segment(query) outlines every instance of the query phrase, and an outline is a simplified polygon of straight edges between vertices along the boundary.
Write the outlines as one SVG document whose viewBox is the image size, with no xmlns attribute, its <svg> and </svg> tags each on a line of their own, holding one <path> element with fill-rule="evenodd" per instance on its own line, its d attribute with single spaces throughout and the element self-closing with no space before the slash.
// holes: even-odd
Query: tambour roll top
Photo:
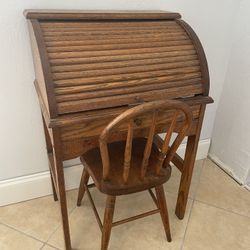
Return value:
<svg viewBox="0 0 250 250">
<path fill-rule="evenodd" d="M 25 11 L 26 18 L 30 20 L 31 35 L 35 62 L 37 85 L 41 94 L 44 104 L 52 118 L 62 114 L 134 104 L 152 100 L 181 98 L 199 95 L 208 95 L 209 79 L 206 58 L 199 40 L 190 26 L 181 20 L 179 14 L 166 12 L 55 12 Z"/>
</svg>

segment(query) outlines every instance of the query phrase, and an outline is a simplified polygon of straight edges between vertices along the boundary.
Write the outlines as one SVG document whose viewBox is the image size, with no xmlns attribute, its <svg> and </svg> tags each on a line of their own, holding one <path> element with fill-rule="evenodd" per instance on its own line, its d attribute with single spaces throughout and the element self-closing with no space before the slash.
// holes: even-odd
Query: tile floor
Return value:
<svg viewBox="0 0 250 250">
<path fill-rule="evenodd" d="M 173 241 L 169 244 L 165 239 L 161 222 L 158 214 L 113 228 L 109 250 L 161 250 L 165 249 L 202 250 L 210 249 L 240 250 L 250 250 L 250 192 L 240 186 L 213 163 L 209 159 L 196 162 L 186 213 L 184 220 L 177 220 L 174 211 L 180 175 L 174 167 L 171 179 L 165 186 L 171 224 L 171 229 Z M 36 250 L 40 249 L 47 250 L 63 249 L 63 241 L 58 204 L 49 196 L 0 208 L 0 250 Z M 82 207 L 75 207 L 77 190 L 67 192 L 72 243 L 74 250 L 87 249 L 91 250 L 100 249 L 100 232 L 87 198 L 85 196 Z M 115 219 L 120 219 L 153 208 L 153 203 L 148 193 L 141 193 L 130 196 L 124 196 L 117 199 Z M 99 212 L 103 214 L 104 198 L 97 190 L 91 189 Z"/>
</svg>

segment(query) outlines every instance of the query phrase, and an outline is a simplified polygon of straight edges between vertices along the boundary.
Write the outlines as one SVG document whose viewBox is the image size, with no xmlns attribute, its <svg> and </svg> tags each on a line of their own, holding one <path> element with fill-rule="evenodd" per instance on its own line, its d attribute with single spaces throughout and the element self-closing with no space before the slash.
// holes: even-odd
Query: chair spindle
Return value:
<svg viewBox="0 0 250 250">
<path fill-rule="evenodd" d="M 103 180 L 108 180 L 109 174 L 110 163 L 109 156 L 108 148 L 106 139 L 99 138 L 101 139 L 99 139 L 100 145 L 100 149 L 101 155 L 103 166 Z"/>
<path fill-rule="evenodd" d="M 157 115 L 157 111 L 155 110 L 153 111 L 152 124 L 150 128 L 148 137 L 146 145 L 144 152 L 144 154 L 141 167 L 141 179 L 143 180 L 145 176 L 148 164 L 148 162 L 151 152 L 153 140 L 155 132 L 156 123 Z"/>
<path fill-rule="evenodd" d="M 124 183 L 126 184 L 128 180 L 129 173 L 131 161 L 132 148 L 133 134 L 133 120 L 132 118 L 129 122 L 128 126 L 128 130 L 126 144 L 125 148 L 124 161 L 123 179 Z"/>
<path fill-rule="evenodd" d="M 189 116 L 182 128 L 178 134 L 174 141 L 169 149 L 168 154 L 167 153 L 163 163 L 163 167 L 167 167 L 168 163 L 169 164 L 173 157 L 176 151 L 183 140 L 185 136 L 190 128 L 190 124 L 192 120 L 192 117 Z"/>
<path fill-rule="evenodd" d="M 159 153 L 158 157 L 158 161 L 156 165 L 156 174 L 159 174 L 163 163 L 169 148 L 169 144 L 175 127 L 178 115 L 178 111 L 175 111 L 174 115 L 173 116 L 172 121 L 166 133 L 162 147 L 160 152 Z"/>
</svg>

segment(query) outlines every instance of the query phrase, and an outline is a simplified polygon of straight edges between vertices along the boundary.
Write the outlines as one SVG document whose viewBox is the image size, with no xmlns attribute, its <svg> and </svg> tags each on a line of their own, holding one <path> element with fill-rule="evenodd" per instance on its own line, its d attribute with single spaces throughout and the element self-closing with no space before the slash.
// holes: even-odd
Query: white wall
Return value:
<svg viewBox="0 0 250 250">
<path fill-rule="evenodd" d="M 245 185 L 248 181 L 250 187 L 250 45 L 250 2 L 246 0 L 241 1 L 239 12 L 235 19 L 235 25 L 231 28 L 233 29 L 232 36 L 233 45 L 228 66 L 224 87 L 216 117 L 214 130 L 212 138 L 211 155 L 213 157 L 219 162 L 239 181 Z"/>
<path fill-rule="evenodd" d="M 203 43 L 208 59 L 211 77 L 211 96 L 215 99 L 216 103 L 208 107 L 202 133 L 202 139 L 210 138 L 213 126 L 217 105 L 222 89 L 230 47 L 230 41 L 229 36 L 232 18 L 237 7 L 239 1 L 235 0 L 213 0 L 209 1 L 193 0 L 178 0 L 174 1 L 168 0 L 108 0 L 104 1 L 90 0 L 77 0 L 71 1 L 67 0 L 12 0 L 10 1 L 1 1 L 0 16 L 0 39 L 1 43 L 0 50 L 0 74 L 1 78 L 0 85 L 0 115 L 1 119 L 0 126 L 0 137 L 1 141 L 0 148 L 0 180 L 8 179 L 19 176 L 22 176 L 44 171 L 48 169 L 42 126 L 37 98 L 33 85 L 34 75 L 27 27 L 26 22 L 22 14 L 23 10 L 27 8 L 84 9 L 129 9 L 134 10 L 139 9 L 162 10 L 178 11 L 182 14 L 184 19 L 194 28 Z"/>
</svg>

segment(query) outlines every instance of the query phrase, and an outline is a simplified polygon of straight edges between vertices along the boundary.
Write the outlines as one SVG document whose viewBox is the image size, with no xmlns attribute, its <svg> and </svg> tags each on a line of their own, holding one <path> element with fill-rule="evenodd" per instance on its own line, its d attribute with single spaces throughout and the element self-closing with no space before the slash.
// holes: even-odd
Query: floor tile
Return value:
<svg viewBox="0 0 250 250">
<path fill-rule="evenodd" d="M 171 227 L 171 231 L 173 240 L 170 244 L 166 240 L 162 223 L 159 214 L 154 215 L 119 226 L 113 228 L 109 248 L 111 250 L 130 250 L 152 249 L 157 250 L 166 249 L 180 249 L 190 211 L 192 200 L 188 200 L 187 212 L 184 220 L 178 220 L 174 213 L 176 199 L 175 195 L 167 193 L 167 199 L 168 203 Z M 101 234 L 88 200 L 86 196 L 84 198 L 82 206 L 75 209 L 70 217 L 70 222 L 72 242 L 73 249 L 77 250 L 86 249 L 93 250 L 100 249 Z M 118 197 L 117 200 L 115 214 L 115 221 L 130 216 L 156 208 L 151 198 L 147 192 Z M 49 241 L 49 244 L 61 249 L 63 248 L 63 241 L 62 230 L 60 227 L 54 234 Z M 95 188 L 91 191 L 97 207 L 100 214 L 103 218 L 104 195 L 99 193 Z"/>
<path fill-rule="evenodd" d="M 199 181 L 200 176 L 203 166 L 203 164 L 204 160 L 199 160 L 195 162 L 195 163 L 192 180 L 190 189 L 189 194 L 189 198 L 191 198 L 193 199 L 195 195 Z M 165 186 L 165 191 L 170 192 L 177 195 L 180 181 L 181 175 L 180 171 L 175 167 L 173 165 L 172 169 L 172 173 L 171 177 Z"/>
<path fill-rule="evenodd" d="M 0 224 L 0 249 L 3 250 L 18 250 L 22 249 L 29 250 L 40 250 L 42 246 L 44 244 L 31 238 L 23 234 L 4 225 Z"/>
<path fill-rule="evenodd" d="M 57 250 L 57 249 L 46 244 L 41 250 Z"/>
<path fill-rule="evenodd" d="M 249 250 L 250 242 L 250 218 L 235 214 L 209 205 L 194 201 L 194 205 L 191 213 L 190 220 L 188 225 L 184 243 L 183 250 Z"/>
<path fill-rule="evenodd" d="M 58 202 L 54 202 L 52 195 L 46 197 L 40 198 L 0 208 L 0 222 L 11 226 L 18 230 L 22 231 L 38 239 L 46 242 L 49 237 L 60 224 L 61 220 L 60 210 Z M 67 192 L 68 208 L 70 212 L 75 206 L 76 202 L 76 190 Z"/>
<path fill-rule="evenodd" d="M 197 194 L 195 199 L 230 211 L 250 217 L 250 192 L 241 186 L 236 182 L 216 165 L 210 160 L 206 160 L 202 172 L 199 185 L 198 184 Z"/>
</svg>

